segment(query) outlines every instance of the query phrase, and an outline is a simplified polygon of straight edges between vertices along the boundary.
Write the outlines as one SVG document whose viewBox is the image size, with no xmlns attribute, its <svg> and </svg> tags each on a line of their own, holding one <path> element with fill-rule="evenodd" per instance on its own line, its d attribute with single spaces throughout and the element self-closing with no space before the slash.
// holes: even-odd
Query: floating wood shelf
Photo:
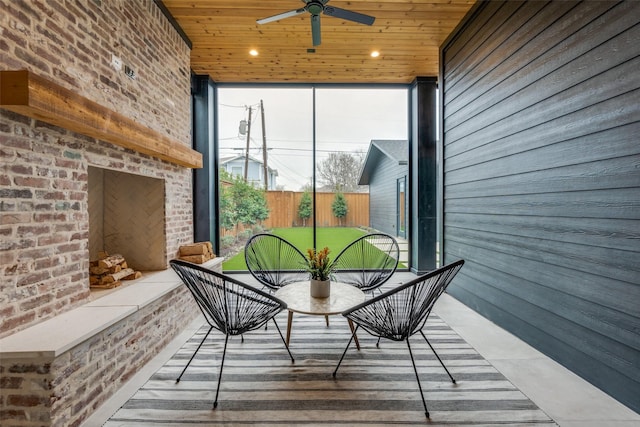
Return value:
<svg viewBox="0 0 640 427">
<path fill-rule="evenodd" d="M 26 70 L 0 71 L 0 107 L 24 115 L 82 134 L 183 166 L 191 168 L 202 168 L 202 154 L 181 143 L 130 119 L 99 104 L 45 79 Z"/>
</svg>

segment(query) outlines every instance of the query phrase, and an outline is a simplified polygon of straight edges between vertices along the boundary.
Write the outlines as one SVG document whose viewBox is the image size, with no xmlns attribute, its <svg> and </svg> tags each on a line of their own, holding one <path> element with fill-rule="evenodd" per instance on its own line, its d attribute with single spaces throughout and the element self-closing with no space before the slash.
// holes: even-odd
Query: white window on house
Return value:
<svg viewBox="0 0 640 427">
<path fill-rule="evenodd" d="M 243 176 L 242 166 L 233 166 L 231 169 L 231 171 L 232 175 L 241 176 Z"/>
</svg>

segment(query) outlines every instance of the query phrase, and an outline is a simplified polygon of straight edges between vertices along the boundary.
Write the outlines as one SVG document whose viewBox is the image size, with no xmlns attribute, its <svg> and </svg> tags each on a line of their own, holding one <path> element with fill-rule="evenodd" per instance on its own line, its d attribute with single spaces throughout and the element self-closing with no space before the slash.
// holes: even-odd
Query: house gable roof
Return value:
<svg viewBox="0 0 640 427">
<path fill-rule="evenodd" d="M 408 140 L 371 140 L 369 148 L 363 165 L 358 184 L 361 185 L 369 185 L 371 176 L 381 158 L 387 157 L 399 165 L 404 165 L 408 164 Z"/>
<path fill-rule="evenodd" d="M 224 165 L 233 161 L 240 160 L 244 161 L 245 157 L 245 155 L 236 155 L 232 156 L 224 157 L 220 158 L 219 163 L 220 165 Z M 257 163 L 261 165 L 264 163 L 253 156 L 249 156 L 248 158 L 250 162 L 251 162 Z M 278 176 L 278 173 L 277 169 L 274 169 L 270 167 L 268 167 L 269 172 L 275 174 L 273 175 Z"/>
</svg>

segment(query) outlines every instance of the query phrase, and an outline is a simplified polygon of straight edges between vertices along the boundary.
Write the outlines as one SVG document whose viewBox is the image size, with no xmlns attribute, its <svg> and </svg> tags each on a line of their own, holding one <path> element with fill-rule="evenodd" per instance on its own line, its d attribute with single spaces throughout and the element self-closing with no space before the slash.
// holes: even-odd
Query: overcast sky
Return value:
<svg viewBox="0 0 640 427">
<path fill-rule="evenodd" d="M 221 157 L 243 154 L 246 147 L 246 135 L 239 135 L 239 121 L 248 119 L 248 106 L 252 107 L 250 155 L 262 160 L 262 121 L 259 106 L 263 100 L 266 143 L 268 150 L 268 166 L 278 171 L 277 185 L 287 190 L 300 190 L 304 184 L 310 182 L 312 174 L 313 108 L 313 93 L 311 88 L 286 88 L 282 87 L 264 88 L 236 88 L 224 87 L 218 89 L 219 144 Z M 406 89 L 360 89 L 316 88 L 316 125 L 317 161 L 321 162 L 332 151 L 361 152 L 366 154 L 371 139 L 407 139 L 408 93 Z"/>
</svg>

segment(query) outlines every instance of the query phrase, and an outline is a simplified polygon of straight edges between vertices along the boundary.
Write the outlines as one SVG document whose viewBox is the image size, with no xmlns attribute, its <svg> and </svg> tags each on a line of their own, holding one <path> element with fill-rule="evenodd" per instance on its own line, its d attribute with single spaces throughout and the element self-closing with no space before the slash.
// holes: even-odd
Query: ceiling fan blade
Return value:
<svg viewBox="0 0 640 427">
<path fill-rule="evenodd" d="M 371 25 L 375 22 L 375 17 L 331 6 L 325 6 L 323 13 L 326 15 L 343 19 L 366 25 Z"/>
<path fill-rule="evenodd" d="M 318 15 L 311 15 L 311 26 L 312 34 L 313 46 L 317 46 L 321 44 L 321 37 L 320 16 Z"/>
<path fill-rule="evenodd" d="M 257 24 L 264 24 L 295 16 L 305 12 L 305 8 L 301 8 L 299 9 L 293 10 L 272 16 L 256 20 Z"/>
</svg>

